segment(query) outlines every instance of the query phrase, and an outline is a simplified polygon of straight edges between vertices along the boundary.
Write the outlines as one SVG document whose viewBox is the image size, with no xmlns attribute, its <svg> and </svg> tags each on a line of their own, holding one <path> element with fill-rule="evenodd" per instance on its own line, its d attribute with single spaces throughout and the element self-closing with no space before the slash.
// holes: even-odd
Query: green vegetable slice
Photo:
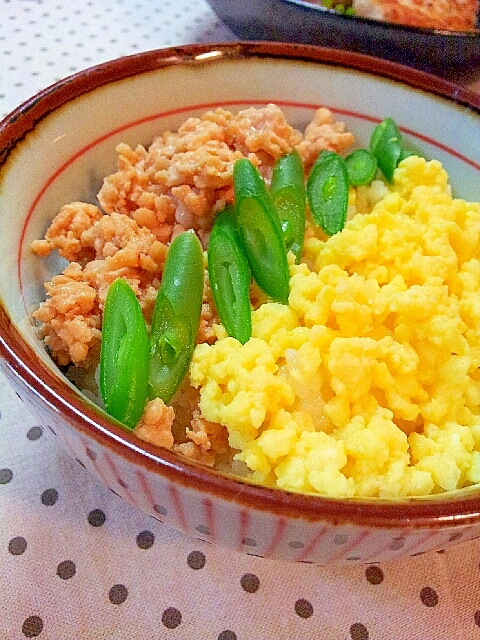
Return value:
<svg viewBox="0 0 480 640">
<path fill-rule="evenodd" d="M 286 248 L 279 217 L 276 211 L 270 194 L 257 168 L 246 158 L 240 158 L 235 163 L 233 168 L 235 203 L 237 227 L 251 270 L 253 277 L 259 286 L 268 296 L 281 303 L 288 304 L 289 286 L 289 271 Z"/>
<path fill-rule="evenodd" d="M 322 163 L 329 158 L 336 157 L 339 155 L 334 152 L 326 149 L 320 152 L 313 165 L 310 171 L 310 175 L 313 172 L 317 165 Z"/>
<path fill-rule="evenodd" d="M 202 306 L 204 279 L 204 263 L 202 247 L 194 231 L 184 231 L 171 242 L 164 267 L 161 284 L 156 298 L 149 344 L 150 355 L 148 373 L 148 398 L 160 397 L 165 403 L 169 403 L 186 375 L 196 342 L 199 326 Z"/>
<path fill-rule="evenodd" d="M 304 244 L 306 209 L 306 196 L 303 164 L 298 152 L 294 151 L 279 158 L 273 169 L 271 185 L 271 192 L 275 208 L 279 217 L 287 250 L 294 253 L 297 264 L 300 260 Z"/>
<path fill-rule="evenodd" d="M 376 157 L 368 149 L 359 149 L 349 154 L 345 159 L 350 185 L 358 186 L 370 184 L 375 177 L 378 165 Z"/>
<path fill-rule="evenodd" d="M 214 300 L 220 319 L 229 335 L 237 339 L 243 344 L 251 337 L 252 329 L 251 308 L 249 294 L 249 289 L 251 281 L 251 273 L 248 261 L 244 252 L 236 226 L 234 209 L 230 207 L 226 209 L 216 217 L 210 236 L 208 248 L 208 268 L 210 284 Z"/>
<path fill-rule="evenodd" d="M 108 413 L 131 429 L 135 427 L 142 415 L 147 397 L 148 365 L 148 337 L 145 323 L 139 303 L 132 289 L 124 279 L 118 278 L 110 286 L 106 298 L 103 317 L 99 384 L 102 397 Z"/>
<path fill-rule="evenodd" d="M 370 141 L 370 149 L 377 159 L 378 165 L 385 177 L 389 182 L 393 182 L 393 174 L 395 169 L 402 158 L 403 148 L 403 143 L 402 136 L 395 122 L 392 118 L 386 118 L 374 128 Z"/>
<path fill-rule="evenodd" d="M 307 198 L 313 219 L 324 231 L 329 237 L 343 229 L 346 220 L 348 204 L 349 184 L 347 169 L 344 159 L 334 152 L 327 151 L 321 153 L 311 169 L 307 182 Z"/>
</svg>

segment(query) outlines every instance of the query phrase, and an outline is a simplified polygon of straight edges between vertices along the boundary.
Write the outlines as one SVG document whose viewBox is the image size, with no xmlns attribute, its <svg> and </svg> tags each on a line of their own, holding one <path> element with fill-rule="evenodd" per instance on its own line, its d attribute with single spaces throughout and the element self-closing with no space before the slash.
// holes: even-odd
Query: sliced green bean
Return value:
<svg viewBox="0 0 480 640">
<path fill-rule="evenodd" d="M 149 398 L 159 397 L 166 403 L 170 402 L 186 375 L 196 342 L 199 326 L 202 306 L 204 279 L 204 261 L 202 247 L 194 231 L 185 231 L 174 239 L 170 245 L 165 264 L 160 287 L 156 299 L 149 342 L 150 356 L 148 374 Z"/>
<path fill-rule="evenodd" d="M 133 429 L 141 418 L 147 398 L 148 368 L 148 339 L 146 326 L 139 303 L 132 289 L 124 279 L 119 278 L 110 285 L 105 302 L 103 317 L 99 384 L 106 411 L 129 428 Z"/>
<path fill-rule="evenodd" d="M 307 198 L 314 222 L 319 225 L 329 237 L 343 229 L 346 220 L 348 204 L 349 182 L 345 161 L 336 153 L 328 151 L 322 152 L 310 171 L 307 182 Z"/>
<path fill-rule="evenodd" d="M 286 248 L 279 217 L 276 211 L 270 194 L 257 168 L 246 158 L 240 158 L 235 162 L 233 170 L 236 217 L 238 230 L 254 279 L 262 290 L 273 299 L 288 305 L 289 285 L 289 271 Z"/>
<path fill-rule="evenodd" d="M 389 182 L 393 182 L 393 175 L 394 171 L 402 157 L 403 147 L 403 143 L 402 136 L 395 122 L 392 118 L 386 118 L 374 128 L 370 141 L 370 149 L 377 159 L 378 165 L 385 177 Z"/>
<path fill-rule="evenodd" d="M 306 209 L 306 197 L 304 171 L 303 163 L 298 152 L 294 151 L 281 157 L 276 163 L 273 170 L 271 185 L 271 191 L 273 202 L 280 220 L 287 251 L 293 251 L 297 264 L 300 260 L 304 244 Z"/>
<path fill-rule="evenodd" d="M 243 344 L 251 337 L 252 331 L 251 306 L 249 295 L 249 289 L 251 281 L 251 273 L 248 261 L 244 252 L 236 226 L 235 215 L 233 208 L 227 208 L 216 217 L 210 236 L 208 248 L 208 268 L 210 284 L 216 308 L 220 319 L 228 334 L 237 339 Z"/>
<path fill-rule="evenodd" d="M 349 181 L 354 186 L 358 186 L 370 184 L 375 177 L 378 165 L 376 158 L 368 149 L 357 149 L 348 155 L 345 159 Z"/>
<path fill-rule="evenodd" d="M 310 171 L 310 174 L 314 171 L 317 165 L 322 163 L 329 158 L 338 156 L 339 155 L 334 152 L 326 149 L 320 152 L 315 161 Z"/>
</svg>

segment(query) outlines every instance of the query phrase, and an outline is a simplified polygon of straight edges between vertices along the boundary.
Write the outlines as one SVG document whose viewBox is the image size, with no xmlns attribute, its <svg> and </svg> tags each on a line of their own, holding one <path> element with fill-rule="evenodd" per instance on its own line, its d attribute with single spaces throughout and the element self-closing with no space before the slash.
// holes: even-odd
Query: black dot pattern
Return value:
<svg viewBox="0 0 480 640">
<path fill-rule="evenodd" d="M 67 560 L 60 563 L 57 568 L 57 574 L 61 579 L 66 580 L 70 579 L 75 575 L 76 571 L 76 566 L 74 562 Z"/>
<path fill-rule="evenodd" d="M 39 439 L 43 434 L 43 430 L 41 426 L 36 425 L 32 427 L 28 430 L 27 435 L 28 440 L 33 441 L 35 441 Z"/>
<path fill-rule="evenodd" d="M 164 626 L 169 629 L 174 629 L 180 625 L 182 621 L 182 617 L 181 613 L 177 608 L 173 607 L 169 607 L 163 611 L 161 619 Z"/>
<path fill-rule="evenodd" d="M 369 633 L 365 625 L 359 622 L 356 622 L 350 626 L 350 636 L 351 640 L 369 640 Z"/>
<path fill-rule="evenodd" d="M 88 513 L 88 522 L 91 526 L 96 528 L 101 526 L 105 523 L 106 517 L 104 512 L 100 509 L 94 509 Z"/>
<path fill-rule="evenodd" d="M 145 530 L 139 533 L 136 539 L 137 546 L 142 549 L 148 549 L 153 546 L 155 539 L 155 535 L 150 531 Z"/>
<path fill-rule="evenodd" d="M 22 555 L 26 551 L 27 547 L 27 542 L 24 537 L 19 536 L 10 540 L 8 546 L 8 550 L 10 554 L 15 555 Z"/>
<path fill-rule="evenodd" d="M 381 568 L 377 566 L 369 566 L 365 571 L 365 575 L 368 582 L 373 585 L 378 585 L 383 581 L 384 577 L 383 572 Z"/>
<path fill-rule="evenodd" d="M 13 477 L 13 473 L 11 469 L 5 468 L 4 469 L 0 469 L 0 484 L 5 484 L 10 483 Z"/>
<path fill-rule="evenodd" d="M 43 505 L 48 506 L 54 506 L 57 501 L 59 496 L 57 490 L 53 488 L 51 488 L 44 491 L 41 496 L 41 501 Z"/>
<path fill-rule="evenodd" d="M 200 551 L 192 551 L 187 558 L 187 563 L 189 567 L 195 570 L 201 569 L 205 566 L 206 558 L 204 553 Z"/>
<path fill-rule="evenodd" d="M 42 633 L 43 629 L 43 619 L 36 615 L 32 615 L 25 619 L 22 625 L 22 631 L 23 635 L 27 638 L 34 638 L 38 636 Z"/>
<path fill-rule="evenodd" d="M 118 605 L 123 604 L 126 600 L 128 596 L 128 590 L 126 586 L 122 584 L 116 584 L 109 589 L 108 595 L 109 599 L 112 604 Z"/>
<path fill-rule="evenodd" d="M 307 600 L 302 598 L 295 601 L 295 611 L 298 616 L 302 618 L 310 618 L 313 614 L 313 608 L 312 603 Z"/>
<path fill-rule="evenodd" d="M 434 607 L 438 605 L 438 596 L 436 590 L 428 586 L 425 587 L 420 590 L 420 597 L 421 601 L 425 606 L 430 607 Z"/>
<path fill-rule="evenodd" d="M 241 585 L 244 591 L 249 593 L 253 593 L 257 592 L 260 586 L 260 581 L 258 577 L 254 574 L 250 573 L 245 573 L 241 578 Z"/>
</svg>

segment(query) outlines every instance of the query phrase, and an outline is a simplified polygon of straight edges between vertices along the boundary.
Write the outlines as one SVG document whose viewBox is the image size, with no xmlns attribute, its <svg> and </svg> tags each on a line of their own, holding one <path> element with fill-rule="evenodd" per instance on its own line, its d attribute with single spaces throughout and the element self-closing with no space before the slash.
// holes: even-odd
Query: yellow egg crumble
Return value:
<svg viewBox="0 0 480 640">
<path fill-rule="evenodd" d="M 313 492 L 334 497 L 366 496 L 391 497 L 434 494 L 480 482 L 480 204 L 452 198 L 447 175 L 439 162 L 410 156 L 396 168 L 393 186 L 380 188 L 380 199 L 370 207 L 367 201 L 378 185 L 353 191 L 351 207 L 358 211 L 341 232 L 325 240 L 311 233 L 306 242 L 303 262 L 297 265 L 291 259 L 289 306 L 268 302 L 253 311 L 253 336 L 244 346 L 217 327 L 218 340 L 213 344 L 202 343 L 196 347 L 190 370 L 191 383 L 200 390 L 200 412 L 205 419 L 226 426 L 236 459 L 245 462 L 254 480 L 294 491 Z"/>
</svg>

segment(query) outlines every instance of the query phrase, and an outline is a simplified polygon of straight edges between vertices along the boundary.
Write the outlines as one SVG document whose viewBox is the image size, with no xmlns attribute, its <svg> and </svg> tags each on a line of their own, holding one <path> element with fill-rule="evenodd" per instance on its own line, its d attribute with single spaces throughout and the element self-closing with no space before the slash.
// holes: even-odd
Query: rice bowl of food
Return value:
<svg viewBox="0 0 480 640">
<path fill-rule="evenodd" d="M 149 514 L 189 534 L 248 553 L 289 560 L 321 563 L 372 561 L 422 552 L 479 535 L 480 403 L 478 316 L 480 202 L 478 140 L 479 98 L 440 79 L 360 55 L 305 46 L 253 43 L 200 46 L 140 54 L 78 74 L 22 106 L 2 123 L 1 214 L 20 222 L 4 225 L 1 350 L 5 372 L 71 454 L 106 485 Z"/>
</svg>

